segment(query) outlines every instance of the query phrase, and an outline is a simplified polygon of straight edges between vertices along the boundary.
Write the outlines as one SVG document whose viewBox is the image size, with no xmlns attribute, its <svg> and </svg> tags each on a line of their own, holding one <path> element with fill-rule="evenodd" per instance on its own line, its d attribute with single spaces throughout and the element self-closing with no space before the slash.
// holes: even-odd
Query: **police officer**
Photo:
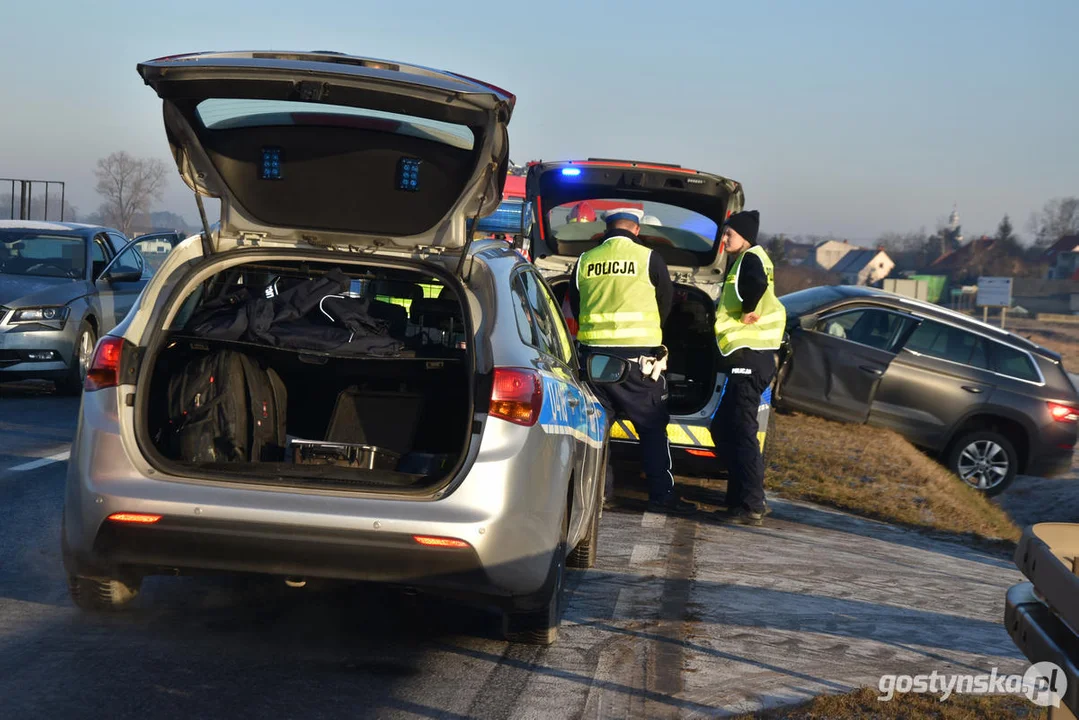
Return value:
<svg viewBox="0 0 1079 720">
<path fill-rule="evenodd" d="M 721 401 L 710 428 L 711 435 L 728 468 L 727 511 L 721 511 L 721 518 L 737 524 L 760 526 L 767 511 L 764 492 L 764 468 L 758 436 L 758 413 L 762 395 L 773 379 L 776 369 L 776 354 L 781 345 L 786 323 L 785 309 L 775 295 L 773 264 L 763 249 L 756 244 L 759 226 L 759 212 L 745 211 L 731 216 L 724 225 L 722 236 L 729 268 L 716 313 L 715 333 L 722 361 L 721 366 L 727 377 Z"/>
<path fill-rule="evenodd" d="M 595 389 L 600 400 L 612 413 L 629 418 L 638 434 L 644 472 L 649 484 L 649 511 L 684 514 L 695 512 L 697 506 L 683 501 L 675 494 L 669 447 L 666 429 L 670 418 L 667 408 L 667 383 L 662 371 L 666 349 L 662 347 L 662 325 L 671 310 L 673 287 L 666 264 L 661 257 L 636 241 L 644 212 L 631 207 L 609 211 L 605 219 L 607 228 L 602 243 L 581 255 L 574 269 L 570 290 L 571 309 L 579 324 L 577 336 L 585 363 L 591 350 L 596 350 L 630 360 L 629 374 L 622 383 L 597 385 Z M 607 495 L 612 495 L 609 477 Z"/>
</svg>

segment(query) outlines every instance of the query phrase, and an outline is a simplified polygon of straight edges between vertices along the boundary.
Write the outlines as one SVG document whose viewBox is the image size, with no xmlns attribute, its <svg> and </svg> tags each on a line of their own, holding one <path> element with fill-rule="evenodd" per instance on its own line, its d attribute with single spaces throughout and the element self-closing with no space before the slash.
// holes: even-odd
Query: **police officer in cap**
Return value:
<svg viewBox="0 0 1079 720">
<path fill-rule="evenodd" d="M 644 473 L 649 485 L 649 511 L 691 514 L 697 507 L 680 499 L 675 493 L 668 440 L 666 430 L 670 417 L 667 409 L 668 391 L 664 374 L 666 349 L 662 344 L 662 325 L 671 310 L 673 287 L 665 261 L 656 253 L 639 243 L 637 238 L 644 213 L 638 209 L 620 208 L 609 212 L 605 218 L 607 229 L 601 244 L 581 255 L 574 270 L 570 290 L 571 309 L 579 324 L 578 337 L 585 363 L 591 351 L 598 351 L 630 360 L 630 369 L 623 383 L 596 385 L 597 396 L 609 411 L 631 421 L 638 435 Z M 607 496 L 611 497 L 612 478 L 608 477 Z"/>
<path fill-rule="evenodd" d="M 715 333 L 721 358 L 721 369 L 727 377 L 721 401 L 710 428 L 714 443 L 727 464 L 729 476 L 725 512 L 721 511 L 722 519 L 738 524 L 760 526 L 767 511 L 764 490 L 764 468 L 758 436 L 758 413 L 762 395 L 776 373 L 776 356 L 782 342 L 786 323 L 786 311 L 775 295 L 773 265 L 763 248 L 756 244 L 759 226 L 759 212 L 745 211 L 731 216 L 723 228 L 722 237 L 727 255 L 728 271 L 716 313 Z"/>
</svg>

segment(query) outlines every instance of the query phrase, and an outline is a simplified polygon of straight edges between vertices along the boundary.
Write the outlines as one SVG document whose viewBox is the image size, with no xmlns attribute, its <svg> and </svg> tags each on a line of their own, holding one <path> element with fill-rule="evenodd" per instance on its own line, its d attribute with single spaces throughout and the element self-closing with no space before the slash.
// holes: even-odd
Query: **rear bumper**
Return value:
<svg viewBox="0 0 1079 720">
<path fill-rule="evenodd" d="M 1050 478 L 1064 475 L 1071 471 L 1073 464 L 1074 448 L 1066 449 L 1056 447 L 1043 449 L 1032 454 L 1025 471 L 1027 475 Z"/>
<path fill-rule="evenodd" d="M 197 520 L 172 516 L 151 524 L 131 524 L 106 521 L 97 532 L 91 553 L 72 559 L 80 574 L 114 576 L 131 567 L 147 571 L 166 569 L 243 572 L 381 582 L 462 591 L 493 585 L 474 547 L 448 548 L 421 546 L 411 534 L 304 527 L 265 523 Z"/>
<path fill-rule="evenodd" d="M 231 571 L 358 580 L 410 585 L 522 608 L 535 604 L 546 592 L 566 499 L 566 482 L 535 482 L 535 477 L 556 478 L 558 456 L 540 430 L 489 420 L 481 440 L 470 447 L 467 474 L 450 494 L 440 499 L 401 499 L 342 491 L 334 492 L 166 477 L 135 460 L 115 428 L 117 414 L 131 411 L 122 402 L 123 392 L 103 390 L 84 394 L 82 411 L 69 464 L 62 534 L 64 562 L 68 573 L 90 577 L 121 577 L 128 573 Z M 163 519 L 151 525 L 120 524 L 107 518 L 118 512 L 161 515 Z M 416 542 L 414 535 L 464 540 L 465 548 L 427 547 Z M 568 436 L 559 436 L 554 442 L 572 442 Z"/>
</svg>

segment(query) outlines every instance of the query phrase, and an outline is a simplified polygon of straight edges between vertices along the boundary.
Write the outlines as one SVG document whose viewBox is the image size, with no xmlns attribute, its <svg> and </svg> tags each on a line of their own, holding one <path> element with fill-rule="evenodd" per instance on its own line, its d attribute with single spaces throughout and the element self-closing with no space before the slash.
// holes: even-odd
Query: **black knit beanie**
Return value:
<svg viewBox="0 0 1079 720">
<path fill-rule="evenodd" d="M 756 245 L 759 228 L 759 212 L 755 210 L 751 211 L 743 211 L 733 214 L 725 223 L 752 245 Z"/>
</svg>

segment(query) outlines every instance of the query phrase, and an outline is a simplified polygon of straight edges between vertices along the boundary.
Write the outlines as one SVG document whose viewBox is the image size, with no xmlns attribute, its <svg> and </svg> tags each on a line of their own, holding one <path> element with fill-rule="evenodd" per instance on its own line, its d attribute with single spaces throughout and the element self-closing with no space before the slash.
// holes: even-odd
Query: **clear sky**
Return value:
<svg viewBox="0 0 1079 720">
<path fill-rule="evenodd" d="M 957 202 L 966 234 L 992 232 L 1006 211 L 1023 234 L 1030 214 L 1052 196 L 1079 195 L 1078 0 L 806 0 L 589 1 L 297 0 L 148 2 L 120 0 L 11 0 L 0 11 L 0 175 L 68 180 L 69 197 L 83 215 L 98 207 L 91 170 L 97 158 L 119 149 L 169 161 L 157 98 L 135 73 L 136 62 L 163 55 L 203 50 L 324 49 L 417 63 L 482 78 L 516 93 L 519 100 L 510 128 L 513 161 L 600 156 L 671 162 L 716 172 L 744 182 L 748 205 L 762 211 L 762 232 L 837 234 L 868 241 L 887 231 L 933 230 Z M 163 206 L 194 221 L 195 206 L 178 176 L 172 176 Z"/>
</svg>

